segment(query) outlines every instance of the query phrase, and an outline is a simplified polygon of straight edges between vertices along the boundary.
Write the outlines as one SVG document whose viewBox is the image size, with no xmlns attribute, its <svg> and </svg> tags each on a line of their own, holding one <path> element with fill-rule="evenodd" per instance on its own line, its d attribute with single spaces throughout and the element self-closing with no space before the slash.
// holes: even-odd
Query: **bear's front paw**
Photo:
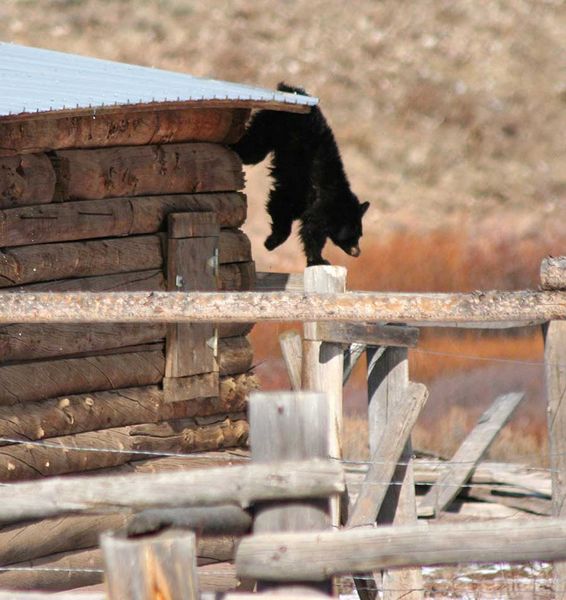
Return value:
<svg viewBox="0 0 566 600">
<path fill-rule="evenodd" d="M 286 237 L 273 233 L 268 236 L 264 243 L 267 250 L 272 251 L 280 245 L 286 240 Z"/>
</svg>

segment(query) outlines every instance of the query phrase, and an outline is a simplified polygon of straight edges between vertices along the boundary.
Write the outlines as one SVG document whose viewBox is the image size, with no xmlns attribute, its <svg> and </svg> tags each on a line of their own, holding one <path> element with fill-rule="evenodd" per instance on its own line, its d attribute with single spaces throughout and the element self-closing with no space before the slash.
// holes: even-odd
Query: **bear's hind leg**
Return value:
<svg viewBox="0 0 566 600">
<path fill-rule="evenodd" d="M 292 196 L 285 190 L 281 188 L 271 189 L 269 199 L 267 205 L 267 211 L 272 220 L 271 227 L 272 231 L 265 241 L 264 246 L 271 251 L 286 241 L 291 233 L 294 218 L 293 213 L 293 201 Z"/>
</svg>

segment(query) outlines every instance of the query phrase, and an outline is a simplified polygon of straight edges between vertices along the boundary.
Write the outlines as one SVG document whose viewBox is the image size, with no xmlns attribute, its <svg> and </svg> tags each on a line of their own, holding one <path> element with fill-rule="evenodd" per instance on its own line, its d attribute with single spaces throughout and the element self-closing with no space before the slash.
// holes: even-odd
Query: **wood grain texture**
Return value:
<svg viewBox="0 0 566 600">
<path fill-rule="evenodd" d="M 55 152 L 53 162 L 57 176 L 57 200 L 85 199 L 89 200 L 116 197 L 224 191 L 233 191 L 242 189 L 244 182 L 241 162 L 238 155 L 223 145 L 207 143 L 193 143 L 118 147 L 94 149 L 66 150 Z"/>
<path fill-rule="evenodd" d="M 51 202 L 53 198 L 55 189 L 55 173 L 50 160 L 45 154 L 29 154 L 29 155 L 0 158 L 0 208 L 8 208 L 18 206 L 41 204 Z"/>
<path fill-rule="evenodd" d="M 248 394 L 259 386 L 255 376 L 243 374 L 235 377 L 223 377 L 216 386 L 214 397 L 203 396 L 171 405 L 165 401 L 164 392 L 159 386 L 136 387 L 82 394 L 75 394 L 33 403 L 0 407 L 0 438 L 6 438 L 22 440 L 39 440 L 97 430 L 147 423 L 156 423 L 166 420 L 229 413 L 238 413 L 246 410 Z M 0 447 L 8 443 L 0 441 Z"/>
<path fill-rule="evenodd" d="M 563 519 L 523 519 L 519 528 L 516 521 L 492 521 L 488 523 L 468 523 L 464 524 L 396 526 L 312 533 L 277 533 L 254 535 L 242 540 L 237 551 L 236 564 L 238 575 L 269 580 L 320 581 L 331 575 L 366 572 L 377 569 L 476 562 L 518 562 L 536 560 L 552 560 L 566 558 L 566 524 Z"/>
<path fill-rule="evenodd" d="M 389 488 L 389 483 L 392 479 L 398 462 L 409 439 L 417 419 L 428 398 L 428 391 L 424 385 L 411 383 L 408 388 L 405 399 L 397 404 L 389 417 L 387 427 L 379 439 L 371 458 L 368 470 L 364 480 L 357 492 L 357 500 L 349 516 L 347 524 L 348 528 L 373 525 Z"/>
<path fill-rule="evenodd" d="M 325 458 L 329 455 L 330 444 L 332 409 L 329 399 L 323 393 L 307 392 L 280 392 L 268 393 L 254 392 L 250 398 L 250 441 L 253 464 L 271 464 L 276 466 L 279 461 L 291 460 Z M 331 526 L 330 501 L 322 495 L 319 500 L 272 503 L 256 505 L 253 529 L 254 533 L 262 533 L 288 531 L 321 531 Z M 329 592 L 331 588 L 331 581 L 327 580 L 322 586 L 323 590 Z M 258 584 L 259 591 L 267 587 L 261 580 Z"/>
<path fill-rule="evenodd" d="M 105 588 L 109 600 L 152 600 L 156 598 L 182 598 L 188 600 L 197 600 L 199 596 L 196 556 L 196 537 L 194 532 L 171 530 L 152 536 L 133 538 L 110 532 L 101 536 L 101 547 L 104 559 L 105 571 Z"/>
<path fill-rule="evenodd" d="M 157 235 L 124 237 L 76 242 L 43 244 L 10 248 L 3 248 L 0 252 L 0 288 L 39 282 L 104 275 L 161 268 L 163 263 L 162 238 Z"/>
<path fill-rule="evenodd" d="M 447 464 L 447 467 L 438 481 L 419 502 L 418 511 L 419 515 L 429 514 L 436 515 L 441 511 L 446 509 L 459 492 L 461 486 L 465 484 L 475 467 L 486 453 L 500 431 L 508 421 L 517 407 L 524 397 L 524 393 L 513 393 L 500 396 L 493 403 L 480 417 L 476 425 L 462 443 L 452 458 Z"/>
<path fill-rule="evenodd" d="M 219 340 L 218 347 L 218 362 L 220 375 L 227 376 L 246 372 L 251 369 L 253 360 L 253 348 L 247 337 L 239 337 L 223 338 Z"/>
<path fill-rule="evenodd" d="M 384 439 L 409 395 L 408 352 L 406 348 L 389 347 L 382 353 L 372 347 L 367 347 L 368 399 L 369 443 L 371 456 L 375 456 L 378 448 L 383 446 Z M 412 444 L 409 436 L 399 458 L 399 463 L 394 470 L 391 480 L 392 484 L 386 491 L 377 519 L 378 525 L 391 524 L 401 526 L 417 522 L 414 478 L 412 464 Z M 383 583 L 385 600 L 419 600 L 424 597 L 421 569 L 402 569 L 383 573 Z"/>
<path fill-rule="evenodd" d="M 552 320 L 566 320 L 566 292 L 488 292 L 482 300 L 477 294 L 392 294 L 376 292 L 335 294 L 265 293 L 258 292 L 180 293 L 157 292 L 145 293 L 88 294 L 72 293 L 62 295 L 37 293 L 32 295 L 0 292 L 0 322 L 134 322 L 209 321 L 213 315 L 216 322 L 272 321 L 277 320 L 310 321 L 353 321 L 424 322 L 428 319 L 436 323 L 440 317 L 450 322 L 489 322 L 493 320 L 509 319 L 516 323 L 529 324 L 533 319 Z"/>
<path fill-rule="evenodd" d="M 243 446 L 247 440 L 248 426 L 242 413 L 228 415 L 224 414 L 207 417 L 186 418 L 162 422 L 127 426 L 52 438 L 42 443 L 5 446 L 0 455 L 0 481 L 16 481 L 114 467 L 145 455 L 165 453 L 185 454 L 196 451 L 216 450 Z M 38 513 L 38 517 L 50 515 Z"/>
<path fill-rule="evenodd" d="M 6 209 L 0 212 L 0 246 L 20 246 L 33 244 L 152 233 L 162 230 L 165 226 L 164 219 L 173 212 L 208 211 L 217 212 L 218 222 L 221 227 L 238 227 L 244 222 L 246 213 L 245 197 L 241 194 L 235 193 L 185 194 L 152 197 L 142 196 L 136 198 L 81 201 Z"/>
<path fill-rule="evenodd" d="M 302 339 L 300 334 L 294 330 L 290 330 L 283 333 L 279 336 L 279 341 L 280 347 L 291 386 L 292 391 L 301 391 L 302 350 Z"/>
<path fill-rule="evenodd" d="M 115 512 L 154 507 L 199 506 L 234 504 L 245 508 L 253 501 L 318 498 L 344 491 L 343 471 L 340 465 L 321 460 L 280 462 L 275 470 L 272 465 L 265 464 L 199 469 L 190 471 L 101 476 L 97 477 L 82 477 L 49 478 L 41 481 L 20 483 L 0 488 L 0 521 L 7 523 L 29 519 L 50 517 L 70 513 Z"/>
<path fill-rule="evenodd" d="M 566 322 L 551 321 L 546 328 L 544 337 L 545 345 L 545 378 L 546 384 L 548 428 L 552 490 L 553 516 L 565 518 L 566 510 L 566 405 L 564 401 L 566 397 Z M 553 563 L 553 590 L 556 598 L 562 600 L 566 598 L 566 560 Z"/>
<path fill-rule="evenodd" d="M 316 327 L 312 334 L 314 338 L 328 342 L 343 344 L 350 344 L 354 342 L 375 346 L 415 347 L 419 336 L 419 329 L 415 327 L 410 327 L 399 325 L 387 325 L 371 323 L 337 323 L 322 322 L 316 323 Z"/>
<path fill-rule="evenodd" d="M 541 264 L 540 276 L 542 289 L 549 290 L 566 290 L 566 256 L 560 257 L 548 257 L 543 260 Z"/>
<path fill-rule="evenodd" d="M 109 146 L 140 145 L 179 142 L 211 142 L 227 144 L 235 143 L 243 133 L 249 113 L 248 108 L 221 107 L 217 108 L 179 107 L 171 110 L 139 108 L 125 111 L 97 111 L 96 120 L 90 115 L 52 116 L 30 119 L 3 120 L 0 124 L 1 155 L 6 155 L 72 148 L 93 148 Z"/>
<path fill-rule="evenodd" d="M 163 375 L 164 350 L 152 350 L 145 352 L 125 353 L 118 355 L 72 358 L 50 361 L 42 361 L 0 366 L 0 406 L 7 406 L 27 402 L 32 402 L 74 393 L 92 392 L 110 389 L 155 384 L 160 382 Z"/>
</svg>

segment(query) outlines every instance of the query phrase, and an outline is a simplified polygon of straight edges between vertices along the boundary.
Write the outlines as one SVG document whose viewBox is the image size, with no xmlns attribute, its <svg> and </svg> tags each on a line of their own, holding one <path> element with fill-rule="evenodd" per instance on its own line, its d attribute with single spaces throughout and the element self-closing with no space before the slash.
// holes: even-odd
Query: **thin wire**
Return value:
<svg viewBox="0 0 566 600">
<path fill-rule="evenodd" d="M 513 363 L 531 366 L 544 366 L 546 365 L 551 366 L 566 367 L 566 363 L 551 363 L 544 361 L 530 361 L 518 359 L 495 357 L 490 357 L 475 355 L 470 355 L 453 352 L 429 350 L 422 348 L 410 348 L 411 352 L 421 353 L 440 356 L 461 358 L 465 359 L 482 361 L 493 362 Z"/>
</svg>

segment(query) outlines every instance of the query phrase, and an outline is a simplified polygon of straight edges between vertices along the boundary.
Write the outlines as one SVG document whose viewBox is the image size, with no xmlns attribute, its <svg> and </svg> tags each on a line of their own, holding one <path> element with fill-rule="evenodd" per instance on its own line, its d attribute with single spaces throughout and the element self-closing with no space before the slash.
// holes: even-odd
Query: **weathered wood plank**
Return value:
<svg viewBox="0 0 566 600">
<path fill-rule="evenodd" d="M 57 177 L 56 200 L 81 199 L 93 200 L 114 197 L 225 191 L 242 190 L 244 183 L 241 162 L 238 155 L 223 145 L 208 143 L 172 144 L 65 150 L 56 152 L 53 162 Z"/>
<path fill-rule="evenodd" d="M 252 260 L 251 243 L 248 237 L 243 231 L 235 229 L 223 229 L 220 234 L 219 243 L 219 261 L 221 264 L 230 263 L 248 263 Z"/>
<path fill-rule="evenodd" d="M 163 262 L 162 239 L 159 235 L 147 235 L 122 238 L 45 244 L 0 249 L 0 288 L 31 283 L 111 274 L 162 268 Z"/>
<path fill-rule="evenodd" d="M 138 323 L 116 324 L 32 324 L 25 325 L 17 324 L 0 327 L 0 363 L 43 359 L 66 355 L 74 355 L 127 347 L 165 341 L 166 324 L 142 324 Z"/>
<path fill-rule="evenodd" d="M 282 354 L 286 367 L 287 372 L 291 385 L 293 391 L 301 391 L 302 350 L 302 337 L 296 330 L 290 330 L 283 333 L 279 336 L 279 341 Z"/>
<path fill-rule="evenodd" d="M 220 291 L 247 291 L 255 288 L 255 263 L 251 261 L 250 262 L 223 264 L 221 262 L 219 271 L 220 277 Z"/>
<path fill-rule="evenodd" d="M 334 343 L 347 344 L 354 342 L 375 346 L 387 346 L 410 347 L 416 346 L 419 335 L 419 329 L 415 327 L 410 327 L 399 325 L 387 325 L 371 323 L 337 323 L 321 322 L 316 324 L 316 328 L 312 333 L 314 338 Z"/>
<path fill-rule="evenodd" d="M 541 283 L 542 289 L 549 290 L 566 290 L 566 256 L 560 257 L 547 257 L 542 261 L 540 273 Z"/>
<path fill-rule="evenodd" d="M 233 337 L 229 338 L 223 338 L 218 341 L 218 363 L 220 375 L 233 375 L 246 372 L 251 369 L 253 360 L 253 349 L 251 344 L 246 337 Z"/>
<path fill-rule="evenodd" d="M 269 464 L 276 465 L 285 460 L 316 459 L 326 458 L 329 454 L 332 431 L 330 420 L 333 416 L 332 407 L 328 398 L 322 393 L 305 392 L 285 393 L 266 393 L 254 392 L 250 398 L 250 441 L 253 464 Z M 331 526 L 330 504 L 329 499 L 320 495 L 320 499 L 308 501 L 304 499 L 293 502 L 272 502 L 255 506 L 253 533 L 265 533 L 287 531 L 321 531 Z M 328 593 L 331 587 L 328 579 L 322 587 Z M 267 588 L 261 580 L 258 584 L 260 591 Z"/>
<path fill-rule="evenodd" d="M 462 485 L 466 483 L 471 473 L 487 451 L 497 435 L 508 421 L 516 408 L 524 397 L 524 393 L 513 393 L 500 396 L 493 403 L 480 417 L 476 425 L 461 444 L 439 479 L 419 502 L 418 510 L 419 516 L 433 516 L 448 507 L 451 502 L 457 495 Z"/>
<path fill-rule="evenodd" d="M 566 405 L 564 401 L 566 397 L 566 322 L 551 321 L 544 332 L 545 352 L 545 373 L 549 446 L 550 454 L 549 458 L 551 471 L 553 516 L 565 518 L 566 509 Z M 553 590 L 556 598 L 562 600 L 566 599 L 566 560 L 557 562 L 553 566 Z"/>
<path fill-rule="evenodd" d="M 169 237 L 168 243 L 167 276 L 168 290 L 181 292 L 190 290 L 207 291 L 217 290 L 217 268 L 218 238 L 220 230 L 214 212 L 205 213 L 174 213 L 169 216 L 169 230 L 173 229 L 177 234 L 183 229 L 191 231 L 193 237 Z M 218 351 L 216 333 L 212 323 L 169 323 L 167 332 L 166 357 L 164 387 L 166 398 L 170 401 L 186 400 L 196 396 L 184 385 L 176 385 L 174 379 L 185 378 L 198 374 L 218 372 L 217 355 Z M 215 382 L 211 382 L 212 386 L 208 395 L 215 395 Z"/>
<path fill-rule="evenodd" d="M 125 353 L 119 355 L 97 356 L 7 365 L 0 367 L 0 407 L 48 399 L 68 394 L 101 391 L 109 389 L 148 385 L 159 383 L 163 376 L 163 365 L 164 359 L 163 350 L 145 352 Z"/>
<path fill-rule="evenodd" d="M 408 353 L 406 348 L 389 347 L 382 353 L 376 348 L 368 347 L 367 351 L 369 440 L 370 455 L 375 457 L 378 447 L 384 448 L 383 438 L 387 436 L 391 425 L 409 395 Z M 414 479 L 412 464 L 412 443 L 409 435 L 391 479 L 392 484 L 387 489 L 377 519 L 378 524 L 392 524 L 400 526 L 417 522 Z M 402 569 L 383 572 L 384 599 L 389 600 L 404 598 L 408 600 L 418 600 L 423 598 L 423 588 L 421 569 Z"/>
<path fill-rule="evenodd" d="M 215 397 L 202 394 L 188 401 L 176 403 L 173 407 L 165 401 L 164 391 L 157 386 L 134 387 L 115 390 L 65 396 L 33 403 L 0 407 L 0 438 L 23 440 L 38 440 L 109 428 L 148 423 L 156 423 L 165 420 L 230 413 L 245 412 L 248 394 L 259 386 L 255 376 L 243 374 L 236 377 L 222 377 L 215 390 Z M 0 441 L 0 447 L 7 443 Z M 203 376 L 194 376 L 197 380 Z"/>
<path fill-rule="evenodd" d="M 345 385 L 348 381 L 350 377 L 355 366 L 363 354 L 365 353 L 366 348 L 365 344 L 353 343 L 344 351 L 344 365 L 343 384 Z M 384 351 L 385 347 L 380 347 Z"/>
<path fill-rule="evenodd" d="M 106 533 L 101 536 L 101 546 L 105 567 L 105 587 L 109 600 L 151 600 L 157 597 L 168 598 L 181 598 L 189 600 L 197 600 L 199 596 L 196 557 L 196 537 L 194 532 L 171 530 L 155 536 L 144 536 L 140 538 L 129 538 L 118 533 Z"/>
<path fill-rule="evenodd" d="M 398 463 L 418 417 L 428 397 L 428 391 L 424 385 L 412 383 L 408 387 L 406 399 L 394 406 L 386 427 L 379 439 L 370 461 L 369 468 L 358 492 L 356 502 L 348 518 L 347 527 L 351 528 L 374 524 L 388 489 Z"/>
<path fill-rule="evenodd" d="M 6 155 L 72 148 L 93 148 L 109 146 L 140 145 L 179 142 L 213 142 L 227 144 L 235 143 L 243 133 L 249 113 L 248 108 L 218 107 L 178 107 L 170 110 L 160 108 L 105 112 L 98 109 L 95 120 L 90 113 L 83 116 L 52 116 L 35 119 L 3 119 L 0 123 L 1 155 Z"/>
<path fill-rule="evenodd" d="M 285 273 L 263 272 L 257 272 L 256 290 L 264 292 L 273 291 L 281 291 L 302 292 L 304 288 L 303 282 L 304 278 L 303 273 Z"/>
<path fill-rule="evenodd" d="M 0 208 L 7 208 L 18 206 L 47 203 L 52 201 L 55 188 L 55 173 L 49 158 L 44 154 L 30 154 L 23 156 L 14 156 L 0 159 Z"/>
<path fill-rule="evenodd" d="M 275 320 L 304 321 L 369 321 L 410 322 L 443 318 L 451 320 L 488 322 L 505 318 L 529 324 L 533 318 L 547 320 L 566 320 L 566 292 L 528 292 L 488 292 L 482 298 L 477 294 L 391 294 L 376 292 L 333 294 L 321 294 L 241 292 L 206 293 L 202 292 L 174 293 L 169 292 L 94 294 L 79 293 L 57 294 L 15 294 L 0 292 L 0 323 L 13 322 L 135 322 L 209 321 L 213 314 L 215 322 L 271 321 Z"/>
<path fill-rule="evenodd" d="M 223 414 L 206 417 L 186 418 L 155 423 L 128 426 L 53 438 L 48 441 L 5 446 L 0 454 L 0 481 L 15 481 L 106 468 L 121 465 L 144 454 L 161 453 L 185 454 L 196 451 L 216 450 L 241 446 L 247 441 L 248 425 L 242 413 L 228 415 Z"/>
<path fill-rule="evenodd" d="M 154 233 L 163 229 L 165 217 L 174 212 L 209 211 L 217 212 L 218 222 L 221 227 L 238 227 L 244 222 L 246 210 L 245 198 L 241 193 L 182 194 L 154 197 L 148 196 L 126 199 L 112 199 L 70 202 L 6 209 L 0 212 L 0 246 L 18 246 L 51 242 L 57 242 L 96 238 Z"/>
<path fill-rule="evenodd" d="M 91 477 L 79 477 L 51 478 L 36 482 L 19 483 L 0 488 L 0 521 L 7 523 L 28 519 L 49 517 L 67 513 L 110 512 L 157 507 L 193 506 L 231 504 L 246 507 L 252 502 L 275 500 L 317 498 L 344 491 L 343 470 L 339 464 L 320 460 L 280 462 L 275 470 L 271 464 L 260 464 L 214 468 L 169 473 L 118 475 Z"/>
<path fill-rule="evenodd" d="M 523 519 L 519 528 L 516 520 L 461 524 L 396 526 L 311 533 L 284 533 L 258 534 L 242 539 L 235 559 L 238 576 L 283 581 L 320 581 L 331 575 L 366 572 L 377 569 L 476 562 L 517 562 L 561 559 L 566 557 L 566 522 L 562 519 Z"/>
</svg>

